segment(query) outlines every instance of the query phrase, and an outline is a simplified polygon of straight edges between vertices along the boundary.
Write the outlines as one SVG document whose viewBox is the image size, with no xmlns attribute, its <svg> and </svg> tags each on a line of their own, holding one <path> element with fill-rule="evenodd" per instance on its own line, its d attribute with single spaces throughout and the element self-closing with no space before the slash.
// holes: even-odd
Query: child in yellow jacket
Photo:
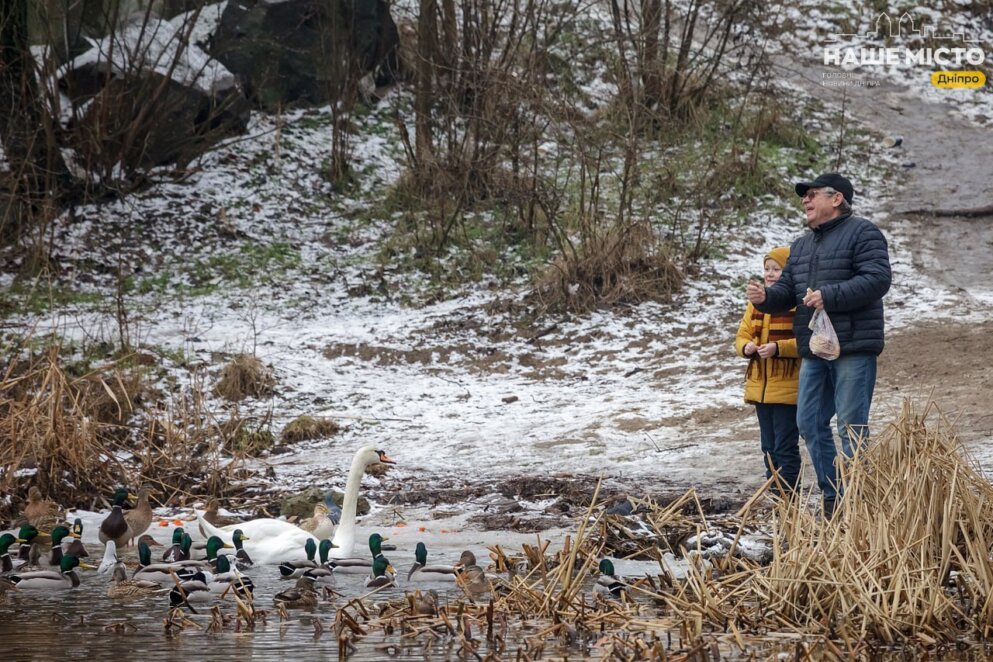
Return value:
<svg viewBox="0 0 993 662">
<path fill-rule="evenodd" d="M 738 355 L 749 360 L 746 376 L 745 401 L 755 405 L 761 436 L 761 449 L 765 459 L 767 479 L 774 469 L 778 474 L 781 488 L 793 492 L 798 485 L 800 469 L 799 433 L 797 425 L 797 396 L 800 358 L 792 328 L 794 311 L 776 315 L 761 313 L 748 303 L 736 336 L 735 348 Z M 783 246 L 772 249 L 763 260 L 765 285 L 769 287 L 778 280 L 789 257 L 789 247 Z"/>
</svg>

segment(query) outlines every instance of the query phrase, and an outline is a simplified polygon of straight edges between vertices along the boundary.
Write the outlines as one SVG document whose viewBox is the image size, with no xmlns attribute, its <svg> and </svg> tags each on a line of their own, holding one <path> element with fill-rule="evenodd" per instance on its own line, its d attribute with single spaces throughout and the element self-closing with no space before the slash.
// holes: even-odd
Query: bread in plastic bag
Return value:
<svg viewBox="0 0 993 662">
<path fill-rule="evenodd" d="M 809 348 L 814 355 L 827 360 L 836 360 L 840 355 L 840 344 L 838 338 L 828 315 L 823 309 L 816 309 L 807 327 L 813 332 L 809 342 Z"/>
</svg>

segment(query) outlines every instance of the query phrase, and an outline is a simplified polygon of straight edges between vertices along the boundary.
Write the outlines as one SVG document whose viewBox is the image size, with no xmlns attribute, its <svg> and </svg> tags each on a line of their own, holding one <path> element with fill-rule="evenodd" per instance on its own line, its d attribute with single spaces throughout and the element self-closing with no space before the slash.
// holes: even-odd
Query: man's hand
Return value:
<svg viewBox="0 0 993 662">
<path fill-rule="evenodd" d="M 746 297 L 748 301 L 754 305 L 764 303 L 766 299 L 765 287 L 761 284 L 751 279 L 746 286 Z"/>
<path fill-rule="evenodd" d="M 742 351 L 745 356 L 749 357 L 756 353 L 758 346 L 753 342 L 749 342 L 743 347 Z"/>
<path fill-rule="evenodd" d="M 803 301 L 803 305 L 819 310 L 823 309 L 824 305 L 820 289 L 815 291 L 808 289 Z"/>
<path fill-rule="evenodd" d="M 778 353 L 778 346 L 776 342 L 771 342 L 758 346 L 757 351 L 761 358 L 770 358 L 774 356 Z"/>
</svg>

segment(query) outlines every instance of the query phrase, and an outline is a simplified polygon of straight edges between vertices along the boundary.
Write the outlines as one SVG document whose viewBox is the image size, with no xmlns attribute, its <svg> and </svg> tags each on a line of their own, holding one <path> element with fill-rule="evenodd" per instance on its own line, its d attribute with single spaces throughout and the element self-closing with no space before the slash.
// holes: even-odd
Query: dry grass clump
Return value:
<svg viewBox="0 0 993 662">
<path fill-rule="evenodd" d="M 993 561 L 989 555 L 993 538 L 993 488 L 967 458 L 956 434 L 932 403 L 920 414 L 907 402 L 900 416 L 844 469 L 845 494 L 832 521 L 824 522 L 799 499 L 781 503 L 773 513 L 772 531 L 773 557 L 768 567 L 727 559 L 720 580 L 701 575 L 686 582 L 677 595 L 667 596 L 665 602 L 716 627 L 738 622 L 803 637 L 817 635 L 841 639 L 850 650 L 881 645 L 944 644 L 965 639 L 986 640 L 993 632 Z"/>
<path fill-rule="evenodd" d="M 35 470 L 32 483 L 56 501 L 65 505 L 75 503 L 80 496 L 104 491 L 107 487 L 130 482 L 128 469 L 117 459 L 115 452 L 129 432 L 123 424 L 133 411 L 133 402 L 140 388 L 140 379 L 114 371 L 96 372 L 72 378 L 61 363 L 57 348 L 52 348 L 44 357 L 16 366 L 12 362 L 0 382 L 0 487 L 0 492 L 9 493 L 27 485 L 17 477 L 18 470 Z"/>
<path fill-rule="evenodd" d="M 219 380 L 215 387 L 215 392 L 221 397 L 229 401 L 236 402 L 248 397 L 268 397 L 272 395 L 276 380 L 272 370 L 264 364 L 254 355 L 243 353 L 238 355 L 222 369 Z"/>
<path fill-rule="evenodd" d="M 669 300 L 682 285 L 683 276 L 668 249 L 654 235 L 651 228 L 645 222 L 624 226 L 615 225 L 605 229 L 591 228 L 585 232 L 583 241 L 577 245 L 569 244 L 535 284 L 534 295 L 549 309 L 584 311 L 603 304 L 638 303 L 649 300 Z"/>
<path fill-rule="evenodd" d="M 328 418 L 303 415 L 291 421 L 283 430 L 280 437 L 282 443 L 293 443 L 337 435 L 341 427 L 334 421 Z"/>
</svg>

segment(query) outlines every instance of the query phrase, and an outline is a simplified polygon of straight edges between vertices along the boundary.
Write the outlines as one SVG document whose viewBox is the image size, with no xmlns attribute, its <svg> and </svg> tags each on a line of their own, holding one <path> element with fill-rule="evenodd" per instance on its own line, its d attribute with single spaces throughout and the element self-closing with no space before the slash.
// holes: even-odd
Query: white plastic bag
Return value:
<svg viewBox="0 0 993 662">
<path fill-rule="evenodd" d="M 840 355 L 840 344 L 838 338 L 828 315 L 823 309 L 816 309 L 808 325 L 809 329 L 813 332 L 809 342 L 810 351 L 815 355 L 826 360 L 836 360 Z"/>
</svg>

